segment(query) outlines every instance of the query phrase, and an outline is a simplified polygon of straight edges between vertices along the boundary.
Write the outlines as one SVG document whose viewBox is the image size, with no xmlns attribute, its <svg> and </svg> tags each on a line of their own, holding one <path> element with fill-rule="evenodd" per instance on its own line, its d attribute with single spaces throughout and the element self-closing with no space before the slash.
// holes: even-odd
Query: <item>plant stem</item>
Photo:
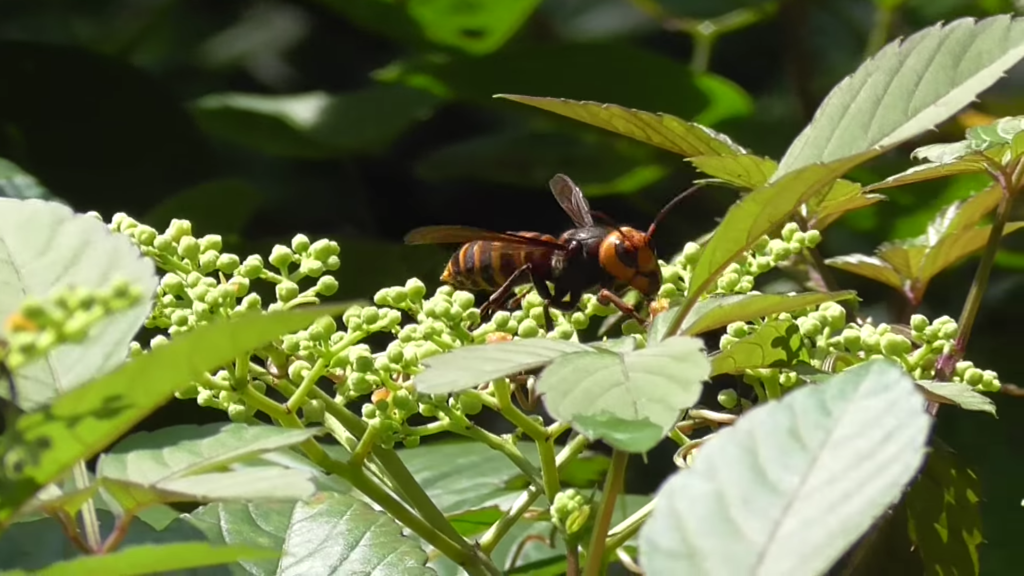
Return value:
<svg viewBox="0 0 1024 576">
<path fill-rule="evenodd" d="M 480 549 L 486 554 L 490 554 L 501 540 L 540 495 L 540 489 L 535 485 L 530 485 L 516 500 L 507 512 L 496 522 L 487 531 L 478 541 Z M 586 447 L 589 441 L 585 436 L 579 435 L 572 439 L 569 443 L 565 445 L 556 458 L 556 466 L 560 468 L 577 457 Z"/>
<path fill-rule="evenodd" d="M 88 498 L 83 505 L 81 512 L 83 528 L 86 543 L 91 550 L 96 551 L 100 550 L 103 543 L 102 535 L 100 533 L 99 522 L 94 498 Z M 76 489 L 83 490 L 89 486 L 88 472 L 84 461 L 78 460 L 73 467 L 73 476 Z"/>
<path fill-rule="evenodd" d="M 613 450 L 611 466 L 605 481 L 595 527 L 591 539 L 586 558 L 586 565 L 584 571 L 584 576 L 596 576 L 601 573 L 604 564 L 605 542 L 611 522 L 616 500 L 623 487 L 625 471 L 629 456 L 627 452 L 616 449 Z"/>
<path fill-rule="evenodd" d="M 561 487 L 554 448 L 554 442 L 553 437 L 543 441 L 539 440 L 536 441 L 541 467 L 541 478 L 543 482 L 545 495 L 550 502 L 553 502 Z"/>
<path fill-rule="evenodd" d="M 286 407 L 289 411 L 295 413 L 304 402 L 306 398 L 315 387 L 316 382 L 326 371 L 329 360 L 321 356 L 305 375 L 302 382 L 286 403 Z M 331 356 L 337 355 L 366 337 L 366 333 L 361 331 L 353 331 L 345 336 L 341 341 L 331 347 L 330 352 Z"/>
<path fill-rule="evenodd" d="M 637 533 L 653 510 L 657 500 L 653 499 L 613 528 L 609 530 L 606 545 L 607 549 L 617 549 L 626 543 L 631 537 Z"/>
<path fill-rule="evenodd" d="M 539 442 L 547 440 L 548 436 L 547 428 L 518 409 L 511 401 L 511 387 L 509 381 L 503 377 L 492 382 L 492 386 L 498 405 L 498 410 L 507 420 L 525 433 L 532 439 Z"/>
<path fill-rule="evenodd" d="M 512 442 L 501 438 L 475 425 L 459 413 L 446 406 L 442 405 L 437 407 L 448 419 L 448 431 L 474 439 L 503 454 L 530 479 L 532 484 L 543 485 L 541 475 L 533 464 L 527 460 Z"/>
</svg>

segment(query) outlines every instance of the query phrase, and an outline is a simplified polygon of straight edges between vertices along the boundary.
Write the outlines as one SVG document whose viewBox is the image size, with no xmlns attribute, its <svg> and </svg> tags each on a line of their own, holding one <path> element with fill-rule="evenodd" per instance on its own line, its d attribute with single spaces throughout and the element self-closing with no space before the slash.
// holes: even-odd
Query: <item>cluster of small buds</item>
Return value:
<svg viewBox="0 0 1024 576">
<path fill-rule="evenodd" d="M 809 353 L 812 366 L 823 368 L 832 359 L 843 356 L 854 363 L 877 358 L 887 358 L 898 362 L 918 381 L 931 380 L 935 375 L 935 367 L 939 357 L 952 351 L 959 328 L 952 318 L 944 316 L 932 321 L 921 315 L 913 315 L 909 332 L 906 336 L 885 322 L 877 325 L 846 323 L 846 310 L 836 302 L 826 302 L 817 307 L 775 315 L 767 319 L 795 323 L 803 339 L 803 345 Z M 777 389 L 790 388 L 800 383 L 801 379 L 795 371 L 784 368 L 747 369 L 742 377 L 747 384 Z M 992 392 L 999 390 L 1000 383 L 995 371 L 977 369 L 969 360 L 957 363 L 953 381 L 967 383 L 979 391 Z M 758 327 L 742 322 L 727 325 L 726 332 L 720 339 L 720 349 L 726 350 L 741 339 L 756 333 Z M 726 410 L 737 406 L 734 396 L 727 394 L 719 396 L 719 402 Z"/>
<path fill-rule="evenodd" d="M 32 360 L 43 356 L 61 344 L 82 342 L 92 326 L 110 315 L 135 305 L 143 298 L 142 290 L 123 279 L 116 279 L 107 287 L 99 289 L 88 289 L 81 287 L 66 287 L 55 292 L 44 299 L 30 297 L 23 302 L 19 310 L 7 318 L 4 329 L 7 346 L 4 361 L 10 369 L 16 369 Z"/>
<path fill-rule="evenodd" d="M 570 488 L 561 491 L 556 494 L 550 507 L 552 523 L 566 534 L 571 535 L 580 531 L 586 524 L 591 512 L 591 507 L 587 499 L 574 488 Z"/>
</svg>

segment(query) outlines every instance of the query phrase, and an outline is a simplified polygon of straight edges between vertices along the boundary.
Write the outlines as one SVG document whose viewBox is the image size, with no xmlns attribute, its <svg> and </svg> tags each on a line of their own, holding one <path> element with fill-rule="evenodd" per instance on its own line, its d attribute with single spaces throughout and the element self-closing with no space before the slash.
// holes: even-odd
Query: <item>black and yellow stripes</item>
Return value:
<svg viewBox="0 0 1024 576">
<path fill-rule="evenodd" d="M 471 290 L 495 290 L 502 286 L 516 271 L 526 264 L 536 262 L 546 264 L 550 259 L 552 252 L 510 243 L 486 241 L 475 241 L 464 244 L 452 257 L 440 279 L 458 289 Z M 533 232 L 515 232 L 519 235 L 554 242 L 559 241 L 551 235 Z"/>
</svg>

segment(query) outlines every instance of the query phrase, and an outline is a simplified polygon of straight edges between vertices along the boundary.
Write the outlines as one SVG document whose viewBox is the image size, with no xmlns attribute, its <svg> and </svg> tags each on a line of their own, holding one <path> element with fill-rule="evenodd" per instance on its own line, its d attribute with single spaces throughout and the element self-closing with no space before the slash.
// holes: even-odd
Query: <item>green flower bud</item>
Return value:
<svg viewBox="0 0 1024 576">
<path fill-rule="evenodd" d="M 956 324 L 956 321 L 948 315 L 943 315 L 932 322 L 933 326 L 941 327 L 942 325 L 949 324 Z"/>
<path fill-rule="evenodd" d="M 466 394 L 458 394 L 458 405 L 462 412 L 467 415 L 474 415 L 478 413 L 482 410 L 482 403 L 480 399 L 474 395 Z"/>
<path fill-rule="evenodd" d="M 393 295 L 396 288 L 390 287 L 388 288 L 380 289 L 374 294 L 373 301 L 377 306 L 385 306 L 392 305 L 393 301 Z"/>
<path fill-rule="evenodd" d="M 200 407 L 217 407 L 219 404 L 219 400 L 215 397 L 214 392 L 208 389 L 201 389 L 196 397 L 197 403 Z"/>
<path fill-rule="evenodd" d="M 560 323 L 555 325 L 554 330 L 548 334 L 549 338 L 564 340 L 570 340 L 575 333 L 571 325 L 566 323 Z"/>
<path fill-rule="evenodd" d="M 208 234 L 199 239 L 200 248 L 202 252 L 211 251 L 219 252 L 223 249 L 222 236 L 214 234 Z"/>
<path fill-rule="evenodd" d="M 793 241 L 794 237 L 800 230 L 799 225 L 794 222 L 790 222 L 785 224 L 781 232 L 781 237 L 784 241 L 789 242 Z"/>
<path fill-rule="evenodd" d="M 184 295 L 186 288 L 185 280 L 175 273 L 167 273 L 160 279 L 160 288 L 165 292 L 169 294 L 180 295 Z"/>
<path fill-rule="evenodd" d="M 316 286 L 316 292 L 321 295 L 326 296 L 330 296 L 337 292 L 338 286 L 337 280 L 331 276 L 321 276 L 318 280 Z"/>
<path fill-rule="evenodd" d="M 303 234 L 296 234 L 291 241 L 291 249 L 296 253 L 304 253 L 309 250 L 311 244 L 309 238 Z"/>
<path fill-rule="evenodd" d="M 375 307 L 369 306 L 362 309 L 360 313 L 360 316 L 364 324 L 371 325 L 377 323 L 380 319 L 380 311 Z"/>
<path fill-rule="evenodd" d="M 349 375 L 346 381 L 353 393 L 357 395 L 365 395 L 374 391 L 374 383 L 369 379 L 368 375 L 358 372 L 354 372 Z"/>
<path fill-rule="evenodd" d="M 232 403 L 227 406 L 227 413 L 230 420 L 237 423 L 242 423 L 248 420 L 250 414 L 245 404 L 237 403 Z"/>
<path fill-rule="evenodd" d="M 241 265 L 239 257 L 234 254 L 221 254 L 217 257 L 215 266 L 219 270 L 227 274 L 234 273 Z M 215 251 L 209 251 L 203 254 L 215 254 Z"/>
<path fill-rule="evenodd" d="M 167 230 L 167 233 L 174 242 L 179 242 L 186 237 L 191 237 L 192 233 L 191 223 L 189 221 L 181 219 L 172 219 Z"/>
<path fill-rule="evenodd" d="M 336 256 L 330 256 L 323 262 L 323 266 L 325 270 L 330 271 L 334 271 L 340 269 L 340 259 Z"/>
<path fill-rule="evenodd" d="M 779 381 L 780 385 L 787 388 L 795 386 L 799 382 L 799 378 L 796 372 L 790 371 L 781 371 L 779 375 Z"/>
<path fill-rule="evenodd" d="M 882 351 L 886 356 L 895 357 L 902 356 L 912 351 L 912 344 L 906 337 L 889 332 L 887 332 L 880 337 L 880 346 Z"/>
<path fill-rule="evenodd" d="M 286 303 L 295 299 L 300 293 L 299 286 L 293 282 L 285 280 L 275 287 L 278 302 Z"/>
<path fill-rule="evenodd" d="M 418 447 L 420 444 L 420 436 L 407 436 L 402 439 L 403 446 L 410 449 Z"/>
<path fill-rule="evenodd" d="M 669 283 L 663 283 L 658 292 L 658 298 L 672 299 L 679 296 L 679 291 L 675 284 Z"/>
<path fill-rule="evenodd" d="M 727 334 L 735 338 L 743 338 L 749 334 L 749 328 L 747 324 L 743 322 L 732 322 L 726 328 Z"/>
<path fill-rule="evenodd" d="M 251 255 L 245 259 L 241 267 L 237 272 L 242 276 L 248 279 L 254 279 L 260 276 L 264 269 L 264 265 L 261 257 L 257 255 Z"/>
<path fill-rule="evenodd" d="M 131 231 L 131 235 L 135 240 L 139 244 L 143 246 L 152 246 L 155 241 L 158 234 L 156 230 L 149 226 L 141 225 Z"/>
<path fill-rule="evenodd" d="M 154 349 L 160 346 L 165 345 L 169 343 L 169 339 L 165 336 L 161 335 L 157 335 L 152 338 L 149 343 L 150 349 Z"/>
<path fill-rule="evenodd" d="M 925 328 L 923 332 L 921 333 L 921 337 L 925 342 L 932 343 L 936 342 L 939 338 L 939 331 L 940 327 L 933 324 Z"/>
<path fill-rule="evenodd" d="M 955 375 L 964 378 L 966 371 L 975 367 L 974 362 L 966 361 L 961 361 L 956 363 L 955 368 Z"/>
<path fill-rule="evenodd" d="M 920 314 L 915 314 L 911 316 L 910 323 L 911 328 L 913 332 L 918 333 L 924 332 L 928 328 L 930 324 L 927 318 Z"/>
<path fill-rule="evenodd" d="M 762 253 L 768 250 L 770 239 L 767 235 L 762 235 L 753 246 L 752 250 L 757 253 Z"/>
<path fill-rule="evenodd" d="M 300 261 L 299 272 L 307 276 L 315 278 L 320 277 L 325 271 L 325 265 L 319 261 L 307 258 Z"/>
<path fill-rule="evenodd" d="M 242 300 L 240 307 L 241 308 L 246 311 L 252 311 L 262 309 L 262 304 L 260 296 L 254 293 L 245 296 Z"/>
<path fill-rule="evenodd" d="M 722 407 L 728 410 L 734 408 L 738 401 L 738 397 L 736 391 L 730 387 L 719 392 L 717 396 L 717 400 Z"/>
<path fill-rule="evenodd" d="M 642 335 L 646 332 L 643 327 L 635 318 L 629 318 L 623 323 L 621 328 L 623 335 Z"/>
<path fill-rule="evenodd" d="M 309 254 L 317 260 L 323 262 L 332 256 L 337 256 L 340 252 L 340 247 L 336 242 L 325 239 L 320 239 L 313 243 L 309 249 Z"/>
<path fill-rule="evenodd" d="M 537 323 L 533 319 L 527 318 L 520 323 L 518 327 L 517 334 L 522 338 L 532 338 L 540 335 L 540 329 Z"/>
<path fill-rule="evenodd" d="M 807 338 L 813 339 L 821 335 L 823 328 L 820 322 L 809 316 L 807 317 L 798 318 L 797 324 L 802 335 Z"/>
<path fill-rule="evenodd" d="M 309 363 L 302 360 L 294 360 L 288 367 L 288 376 L 291 381 L 295 383 L 301 383 L 304 379 L 311 368 Z"/>
<path fill-rule="evenodd" d="M 861 340 L 863 348 L 866 352 L 873 353 L 877 353 L 880 349 L 880 338 L 877 334 L 871 333 L 864 335 L 862 331 L 862 338 Z"/>
<path fill-rule="evenodd" d="M 177 250 L 179 257 L 192 261 L 194 261 L 199 257 L 200 251 L 199 245 L 195 238 L 187 236 L 179 240 Z"/>
<path fill-rule="evenodd" d="M 953 340 L 957 337 L 959 329 L 956 323 L 945 323 L 939 327 L 938 335 L 940 339 L 947 340 Z"/>
<path fill-rule="evenodd" d="M 804 237 L 803 244 L 808 248 L 813 248 L 820 244 L 822 238 L 821 231 L 814 229 L 804 232 Z"/>
<path fill-rule="evenodd" d="M 971 386 L 977 387 L 982 385 L 985 379 L 983 371 L 976 368 L 971 368 L 966 370 L 963 377 L 963 381 L 967 384 Z"/>
<path fill-rule="evenodd" d="M 475 298 L 473 294 L 467 291 L 461 290 L 457 290 L 453 295 L 452 299 L 455 306 L 464 311 L 474 307 L 475 305 Z"/>
<path fill-rule="evenodd" d="M 723 334 L 720 338 L 719 345 L 720 350 L 724 350 L 730 347 L 734 344 L 740 340 L 728 334 Z"/>
<path fill-rule="evenodd" d="M 738 263 L 732 262 L 724 269 L 723 274 L 731 274 L 742 275 L 743 269 Z"/>
<path fill-rule="evenodd" d="M 219 256 L 217 252 L 212 251 L 202 252 L 199 258 L 199 269 L 204 273 L 208 273 L 212 271 L 216 268 Z"/>
<path fill-rule="evenodd" d="M 732 273 L 734 274 L 723 274 L 718 280 L 718 287 L 721 292 L 732 292 L 739 284 L 741 279 L 739 275 Z"/>
<path fill-rule="evenodd" d="M 510 321 L 512 316 L 510 312 L 503 310 L 501 310 L 494 313 L 490 321 L 496 328 L 500 329 L 504 328 L 508 325 Z"/>
<path fill-rule="evenodd" d="M 775 262 L 771 258 L 763 256 L 759 256 L 755 258 L 755 262 L 752 270 L 758 274 L 762 274 L 772 270 L 775 266 Z"/>
<path fill-rule="evenodd" d="M 692 242 L 687 242 L 684 246 L 682 252 L 682 258 L 684 263 L 691 266 L 696 264 L 700 256 L 701 248 L 699 244 Z"/>
<path fill-rule="evenodd" d="M 790 251 L 790 247 L 788 243 L 779 239 L 771 239 L 768 245 L 768 253 L 770 257 L 776 264 L 789 258 L 792 254 Z"/>
<path fill-rule="evenodd" d="M 573 329 L 578 330 L 582 330 L 586 329 L 589 325 L 589 317 L 582 312 L 577 311 L 572 313 L 570 317 L 570 323 Z"/>
<path fill-rule="evenodd" d="M 372 420 L 378 417 L 378 413 L 377 408 L 371 403 L 363 404 L 361 409 L 362 417 L 367 420 Z"/>
<path fill-rule="evenodd" d="M 234 297 L 239 298 L 246 296 L 248 294 L 250 286 L 250 281 L 246 278 L 239 276 L 234 276 L 228 280 L 227 285 L 231 290 Z"/>
<path fill-rule="evenodd" d="M 181 327 L 187 326 L 191 317 L 190 311 L 182 310 L 177 310 L 172 313 L 171 317 L 171 321 L 172 325 L 176 326 Z"/>
<path fill-rule="evenodd" d="M 269 257 L 269 261 L 272 265 L 281 270 L 285 270 L 289 266 L 295 261 L 295 254 L 287 247 L 280 244 L 273 246 Z"/>
<path fill-rule="evenodd" d="M 302 419 L 304 423 L 318 423 L 323 421 L 325 414 L 325 405 L 323 401 L 318 399 L 310 399 L 302 407 Z"/>
</svg>

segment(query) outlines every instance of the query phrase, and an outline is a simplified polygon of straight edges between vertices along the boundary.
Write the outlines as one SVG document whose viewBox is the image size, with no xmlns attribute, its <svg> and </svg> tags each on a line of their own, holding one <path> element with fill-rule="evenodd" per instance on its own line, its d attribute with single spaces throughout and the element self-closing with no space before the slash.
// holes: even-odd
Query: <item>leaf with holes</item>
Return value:
<svg viewBox="0 0 1024 576">
<path fill-rule="evenodd" d="M 872 361 L 844 371 L 823 384 L 800 387 L 776 401 L 757 406 L 703 446 L 690 470 L 675 472 L 659 489 L 654 510 L 640 531 L 640 566 L 649 574 L 782 574 L 798 576 L 823 574 L 868 530 L 879 515 L 896 502 L 923 462 L 931 423 L 924 400 L 900 366 L 887 361 Z"/>
<path fill-rule="evenodd" d="M 424 566 L 428 556 L 416 542 L 402 535 L 402 527 L 383 512 L 379 512 L 355 497 L 333 493 L 319 493 L 312 500 L 286 503 L 220 503 L 205 505 L 186 517 L 213 542 L 234 545 L 256 545 L 280 551 L 280 558 L 272 561 L 253 561 L 237 567 L 251 573 L 264 574 L 293 575 L 329 573 L 336 574 L 364 574 L 370 566 L 380 574 L 429 575 L 434 573 Z"/>
<path fill-rule="evenodd" d="M 631 452 L 644 452 L 656 445 L 676 422 L 682 410 L 691 406 L 698 400 L 710 368 L 701 339 L 677 335 L 649 347 L 622 354 L 603 351 L 567 355 L 553 362 L 538 378 L 537 387 L 551 416 L 561 421 L 571 422 L 578 431 L 592 439 L 602 439 L 614 447 Z"/>
<path fill-rule="evenodd" d="M 722 374 L 741 374 L 748 369 L 795 366 L 799 362 L 808 362 L 810 359 L 798 326 L 793 321 L 772 320 L 759 327 L 756 332 L 740 339 L 727 348 L 718 352 L 711 356 L 712 369 L 711 376 Z"/>
<path fill-rule="evenodd" d="M 25 410 L 37 408 L 124 363 L 129 343 L 148 316 L 157 285 L 156 271 L 152 260 L 145 258 L 126 236 L 111 232 L 104 223 L 92 217 L 75 213 L 65 205 L 49 201 L 0 199 L 0 319 L 7 318 L 20 307 L 26 297 L 44 298 L 71 286 L 99 290 L 108 287 L 113 278 L 122 278 L 141 290 L 143 296 L 138 303 L 99 322 L 91 329 L 86 340 L 73 346 L 60 346 L 45 357 L 18 370 L 16 381 L 19 407 Z"/>
<path fill-rule="evenodd" d="M 731 141 L 728 137 L 702 125 L 686 121 L 671 115 L 631 109 L 612 104 L 551 98 L 500 94 L 496 96 L 530 105 L 590 124 L 687 157 L 706 155 L 717 156 L 730 156 L 745 153 L 744 149 Z"/>
<path fill-rule="evenodd" d="M 427 358 L 423 362 L 426 369 L 415 377 L 414 383 L 418 391 L 433 394 L 454 392 L 476 386 L 501 377 L 543 366 L 561 356 L 574 353 L 586 353 L 594 351 L 586 345 L 562 340 L 532 338 L 489 344 L 465 346 L 444 354 Z"/>
<path fill-rule="evenodd" d="M 834 88 L 819 107 L 810 123 L 794 141 L 780 162 L 773 180 L 778 180 L 798 169 L 820 162 L 828 162 L 870 150 L 883 151 L 920 134 L 949 118 L 993 84 L 1024 56 L 1024 20 L 1002 15 L 976 21 L 966 18 L 930 27 L 907 38 L 889 43 Z"/>
</svg>

